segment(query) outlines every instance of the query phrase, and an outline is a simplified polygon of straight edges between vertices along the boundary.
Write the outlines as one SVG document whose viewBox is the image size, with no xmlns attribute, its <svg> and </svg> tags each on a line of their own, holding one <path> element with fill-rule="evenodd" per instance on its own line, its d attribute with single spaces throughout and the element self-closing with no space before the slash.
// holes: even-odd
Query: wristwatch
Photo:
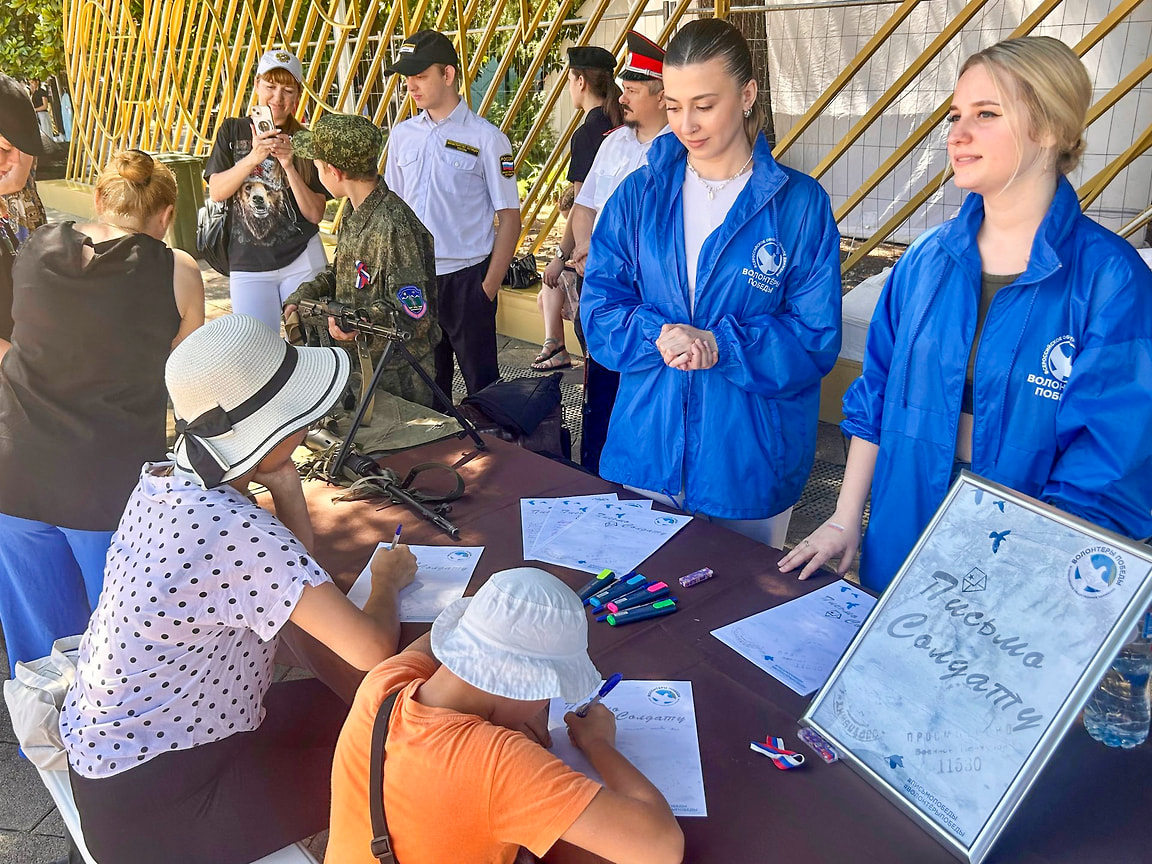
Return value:
<svg viewBox="0 0 1152 864">
<path fill-rule="evenodd" d="M 557 246 L 555 256 L 557 258 L 563 262 L 567 263 L 571 259 L 571 255 L 565 253 L 560 246 Z"/>
</svg>

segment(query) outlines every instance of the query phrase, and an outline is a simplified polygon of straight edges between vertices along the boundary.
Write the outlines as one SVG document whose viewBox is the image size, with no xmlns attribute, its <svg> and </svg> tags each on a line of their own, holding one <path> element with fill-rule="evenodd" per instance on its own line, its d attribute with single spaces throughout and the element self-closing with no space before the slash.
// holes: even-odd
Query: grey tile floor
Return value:
<svg viewBox="0 0 1152 864">
<path fill-rule="evenodd" d="M 5 706 L 0 701 L 0 862 L 7 864 L 45 864 L 65 854 L 63 824 L 34 768 L 21 757 Z M 793 513 L 787 545 L 795 544 L 831 514 L 843 470 L 844 448 L 838 427 L 821 423 L 817 451 L 817 462 L 807 488 Z M 506 375 L 524 375 L 539 347 L 507 337 L 500 337 L 499 362 Z M 230 312 L 227 279 L 205 267 L 206 308 L 209 319 Z M 562 387 L 565 414 L 570 426 L 578 425 L 580 389 L 584 370 L 577 359 L 573 369 L 565 371 Z M 315 839 L 313 851 L 321 857 L 325 838 L 322 834 Z M 0 637 L 0 668 L 7 668 L 7 658 Z M 70 217 L 55 210 L 49 214 L 53 222 Z M 574 428 L 574 436 L 578 450 L 578 429 Z"/>
</svg>

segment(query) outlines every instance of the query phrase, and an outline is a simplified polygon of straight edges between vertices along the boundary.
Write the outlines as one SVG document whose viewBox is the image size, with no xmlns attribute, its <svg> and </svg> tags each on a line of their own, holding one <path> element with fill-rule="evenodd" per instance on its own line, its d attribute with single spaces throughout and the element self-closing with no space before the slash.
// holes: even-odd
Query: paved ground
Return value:
<svg viewBox="0 0 1152 864">
<path fill-rule="evenodd" d="M 9 864 L 45 864 L 63 855 L 65 851 L 63 824 L 35 771 L 20 755 L 5 707 L 0 703 L 0 861 Z M 845 453 L 839 430 L 834 426 L 821 423 L 815 468 L 807 488 L 795 509 L 789 530 L 788 545 L 793 545 L 830 515 L 839 489 Z M 528 367 L 539 346 L 500 336 L 499 360 L 504 377 L 518 377 L 528 373 Z M 580 388 L 584 371 L 577 360 L 574 368 L 565 373 L 562 389 L 566 419 L 578 443 Z M 206 312 L 209 319 L 231 311 L 226 278 L 205 267 Z M 321 856 L 326 836 L 321 835 L 314 840 L 313 851 Z M 0 668 L 8 668 L 0 633 Z M 53 210 L 49 217 L 54 221 L 71 217 Z"/>
</svg>

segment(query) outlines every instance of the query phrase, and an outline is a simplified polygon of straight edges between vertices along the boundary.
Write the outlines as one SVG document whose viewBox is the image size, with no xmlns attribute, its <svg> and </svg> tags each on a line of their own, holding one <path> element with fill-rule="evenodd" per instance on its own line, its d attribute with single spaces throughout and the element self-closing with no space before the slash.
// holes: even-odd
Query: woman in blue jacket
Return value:
<svg viewBox="0 0 1152 864">
<path fill-rule="evenodd" d="M 622 377 L 600 466 L 600 474 L 692 513 L 709 516 L 764 542 L 782 546 L 791 509 L 806 481 L 814 455 L 820 380 L 832 367 L 840 347 L 839 237 L 826 193 L 810 177 L 777 165 L 760 130 L 763 124 L 748 45 L 733 25 L 712 19 L 690 22 L 672 39 L 663 65 L 670 135 L 655 140 L 646 165 L 629 176 L 606 204 L 593 236 L 583 288 L 581 315 L 591 354 Z"/>
<path fill-rule="evenodd" d="M 1152 533 L 1152 275 L 1130 245 L 1081 214 L 1076 193 L 1064 175 L 1079 161 L 1092 86 L 1082 63 L 1066 45 L 1045 36 L 1004 41 L 971 57 L 962 67 L 949 115 L 948 151 L 957 186 L 970 192 L 957 217 L 919 237 L 894 268 L 870 324 L 863 373 L 846 393 L 844 431 L 852 440 L 836 514 L 780 562 L 786 573 L 803 564 L 802 580 L 829 559 L 840 558 L 840 572 L 847 571 L 859 542 L 862 510 L 871 486 L 872 506 L 860 570 L 863 584 L 879 591 L 891 581 L 962 467 L 1112 530 L 1139 539 Z"/>
</svg>

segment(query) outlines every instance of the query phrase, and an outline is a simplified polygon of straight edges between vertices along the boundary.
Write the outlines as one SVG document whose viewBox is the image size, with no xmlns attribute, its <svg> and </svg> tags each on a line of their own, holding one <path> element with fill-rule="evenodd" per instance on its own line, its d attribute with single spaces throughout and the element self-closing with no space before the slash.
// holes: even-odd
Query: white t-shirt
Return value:
<svg viewBox="0 0 1152 864">
<path fill-rule="evenodd" d="M 706 240 L 724 221 L 728 213 L 751 176 L 751 170 L 747 170 L 718 190 L 719 181 L 703 181 L 694 175 L 691 169 L 686 167 L 682 190 L 683 200 L 683 230 L 685 245 L 685 255 L 689 293 L 689 311 L 694 312 L 695 296 L 699 255 Z M 709 199 L 708 188 L 713 189 L 714 197 Z"/>
</svg>

